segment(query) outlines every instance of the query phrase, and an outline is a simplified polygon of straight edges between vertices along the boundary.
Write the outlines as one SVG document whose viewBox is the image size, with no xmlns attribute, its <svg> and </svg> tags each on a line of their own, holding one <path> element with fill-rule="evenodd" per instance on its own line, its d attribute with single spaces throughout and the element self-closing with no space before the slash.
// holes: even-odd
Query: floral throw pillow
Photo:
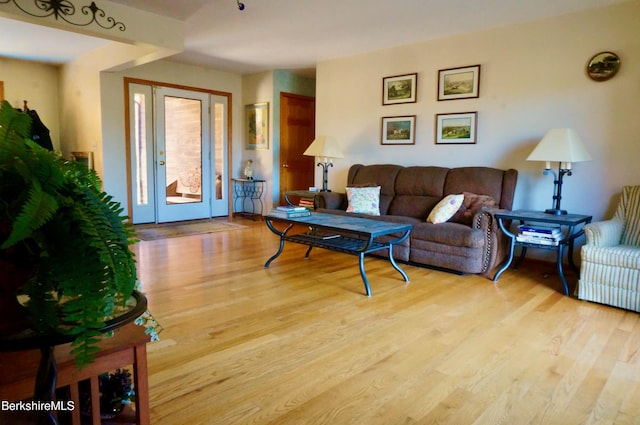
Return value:
<svg viewBox="0 0 640 425">
<path fill-rule="evenodd" d="M 442 223 L 448 221 L 458 210 L 462 204 L 464 198 L 464 194 L 451 194 L 442 199 L 433 209 L 428 216 L 427 221 L 428 222 L 436 224 Z"/>
<path fill-rule="evenodd" d="M 380 186 L 374 187 L 347 187 L 346 191 L 348 202 L 347 212 L 373 215 L 378 216 L 380 215 L 379 203 L 380 199 Z"/>
</svg>

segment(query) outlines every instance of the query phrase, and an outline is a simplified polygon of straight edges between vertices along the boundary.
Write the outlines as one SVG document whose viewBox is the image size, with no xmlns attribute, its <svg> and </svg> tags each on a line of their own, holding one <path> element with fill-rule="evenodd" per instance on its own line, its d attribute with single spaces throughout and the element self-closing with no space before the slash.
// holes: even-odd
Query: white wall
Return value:
<svg viewBox="0 0 640 425">
<path fill-rule="evenodd" d="M 271 201 L 274 191 L 274 166 L 273 153 L 279 148 L 274 141 L 274 104 L 274 72 L 261 72 L 242 76 L 242 110 L 241 115 L 236 115 L 236 121 L 241 125 L 241 130 L 238 134 L 240 143 L 235 145 L 233 169 L 238 171 L 232 175 L 237 178 L 244 178 L 243 170 L 246 163 L 249 159 L 253 160 L 254 170 L 254 178 L 266 180 L 266 190 L 262 197 L 265 212 L 271 208 Z M 245 148 L 246 138 L 246 132 L 245 105 L 263 102 L 269 102 L 269 149 L 261 150 L 250 150 Z"/>
<path fill-rule="evenodd" d="M 35 110 L 43 123 L 49 130 L 53 145 L 55 150 L 60 150 L 59 105 L 58 74 L 58 68 L 53 65 L 29 61 L 0 57 L 0 81 L 4 81 L 4 98 L 15 108 L 23 108 L 23 101 L 27 99 L 29 108 Z"/>
<path fill-rule="evenodd" d="M 574 175 L 565 178 L 562 207 L 572 212 L 590 214 L 598 219 L 611 213 L 621 186 L 627 184 L 640 184 L 640 118 L 640 39 L 639 34 L 640 2 L 631 2 L 612 7 L 535 22 L 474 33 L 323 62 L 317 68 L 317 108 L 316 133 L 334 135 L 342 144 L 345 158 L 337 161 L 329 176 L 329 185 L 332 190 L 343 191 L 349 166 L 355 163 L 393 163 L 407 165 L 467 166 L 474 165 L 516 169 L 520 172 L 514 208 L 543 209 L 551 207 L 553 177 L 542 175 L 543 163 L 525 161 L 527 156 L 547 130 L 557 127 L 573 127 L 578 131 L 594 161 L 574 164 Z M 437 102 L 437 70 L 481 64 L 480 98 Z M 434 145 L 435 113 L 478 111 L 477 145 Z M 417 115 L 416 144 L 412 146 L 380 146 L 381 116 Z M 382 106 L 382 77 L 418 72 L 417 103 Z M 606 82 L 594 82 L 585 75 L 585 64 L 595 53 L 607 50 L 616 52 L 623 61 L 618 75 Z M 316 183 L 321 182 L 321 175 L 316 173 Z"/>
</svg>

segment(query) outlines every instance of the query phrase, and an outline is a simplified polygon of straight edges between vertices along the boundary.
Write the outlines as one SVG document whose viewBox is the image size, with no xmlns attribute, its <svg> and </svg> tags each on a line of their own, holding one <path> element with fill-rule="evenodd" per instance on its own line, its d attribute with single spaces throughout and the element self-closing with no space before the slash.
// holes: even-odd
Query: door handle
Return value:
<svg viewBox="0 0 640 425">
<path fill-rule="evenodd" d="M 161 160 L 160 162 L 159 160 L 159 165 L 165 165 L 165 161 Z"/>
<path fill-rule="evenodd" d="M 287 164 L 283 164 L 283 168 L 288 168 L 288 165 Z"/>
</svg>

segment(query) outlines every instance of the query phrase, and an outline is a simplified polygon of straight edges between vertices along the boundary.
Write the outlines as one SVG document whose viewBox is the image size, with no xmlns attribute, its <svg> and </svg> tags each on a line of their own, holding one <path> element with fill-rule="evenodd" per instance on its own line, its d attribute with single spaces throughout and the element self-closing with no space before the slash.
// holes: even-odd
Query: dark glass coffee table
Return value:
<svg viewBox="0 0 640 425">
<path fill-rule="evenodd" d="M 412 228 L 411 224 L 403 224 L 350 216 L 321 213 L 313 213 L 308 217 L 283 218 L 269 215 L 265 216 L 265 221 L 270 230 L 280 237 L 280 244 L 276 253 L 266 261 L 265 269 L 283 252 L 285 242 L 293 242 L 309 246 L 304 257 L 308 258 L 312 248 L 317 247 L 359 256 L 360 273 L 365 286 L 366 295 L 371 297 L 371 291 L 364 267 L 364 255 L 388 249 L 388 258 L 393 267 L 401 274 L 405 282 L 410 282 L 407 274 L 402 270 L 393 257 L 393 246 L 403 242 L 408 238 Z M 288 234 L 297 224 L 308 228 L 307 232 L 292 234 Z M 284 230 L 279 230 L 273 225 L 278 222 L 286 224 Z"/>
</svg>

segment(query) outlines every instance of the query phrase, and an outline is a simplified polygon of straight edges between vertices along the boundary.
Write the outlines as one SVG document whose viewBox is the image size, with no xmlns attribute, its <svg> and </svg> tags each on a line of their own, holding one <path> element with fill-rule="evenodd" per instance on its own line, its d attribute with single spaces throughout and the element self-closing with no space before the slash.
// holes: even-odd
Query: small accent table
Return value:
<svg viewBox="0 0 640 425">
<path fill-rule="evenodd" d="M 261 199 L 266 181 L 259 179 L 250 179 L 234 178 L 233 180 L 234 194 L 234 215 L 238 214 L 252 218 L 261 217 L 263 213 L 263 204 Z M 244 208 L 248 206 L 251 208 Z"/>
<path fill-rule="evenodd" d="M 276 259 L 282 252 L 286 241 L 302 244 L 309 246 L 304 257 L 308 258 L 313 246 L 359 256 L 359 266 L 361 277 L 365 286 L 366 295 L 371 297 L 371 290 L 364 268 L 364 258 L 365 254 L 388 249 L 388 258 L 394 269 L 400 273 L 405 282 L 409 282 L 409 278 L 396 262 L 393 256 L 393 246 L 407 240 L 411 231 L 412 225 L 375 220 L 357 217 L 337 215 L 324 213 L 313 213 L 309 216 L 285 219 L 269 215 L 265 216 L 265 221 L 270 230 L 280 238 L 280 244 L 276 253 L 267 260 L 264 267 L 268 268 L 272 261 Z M 309 232 L 289 235 L 289 232 L 295 225 L 302 225 L 309 228 Z M 279 230 L 274 226 L 274 222 L 283 222 L 287 227 L 283 230 Z"/>
<path fill-rule="evenodd" d="M 584 225 L 591 222 L 592 216 L 575 214 L 557 215 L 549 214 L 538 211 L 516 210 L 517 211 L 495 213 L 495 216 L 498 222 L 499 227 L 510 239 L 509 255 L 505 264 L 498 270 L 493 279 L 495 283 L 502 273 L 511 265 L 514 255 L 515 246 L 520 246 L 522 250 L 519 258 L 516 264 L 516 269 L 525 257 L 528 248 L 536 248 L 556 251 L 556 263 L 559 277 L 564 287 L 565 295 L 569 295 L 569 289 L 563 268 L 563 260 L 565 247 L 568 247 L 568 258 L 569 264 L 577 273 L 579 268 L 574 264 L 573 257 L 574 243 L 577 238 L 584 234 Z M 516 241 L 516 235 L 504 226 L 504 220 L 515 220 L 522 224 L 529 223 L 552 224 L 560 226 L 563 230 L 562 236 L 557 245 L 547 245 L 530 242 Z"/>
</svg>

